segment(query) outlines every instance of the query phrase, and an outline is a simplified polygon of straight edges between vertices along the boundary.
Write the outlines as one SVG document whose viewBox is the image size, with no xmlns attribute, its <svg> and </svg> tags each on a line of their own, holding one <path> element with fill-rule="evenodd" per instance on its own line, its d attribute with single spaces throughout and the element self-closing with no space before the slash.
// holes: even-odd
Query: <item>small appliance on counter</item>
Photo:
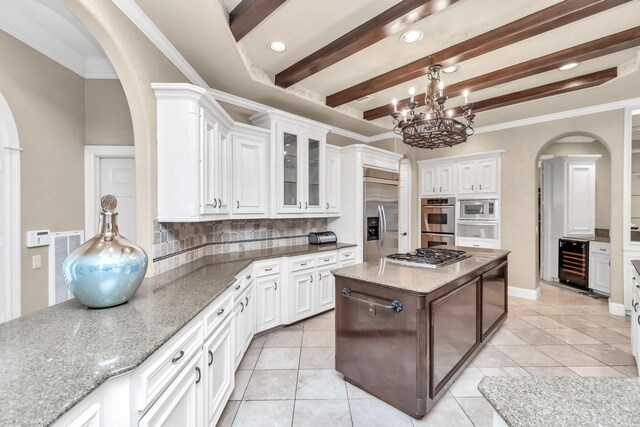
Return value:
<svg viewBox="0 0 640 427">
<path fill-rule="evenodd" d="M 308 237 L 309 241 L 309 244 L 320 245 L 320 244 L 335 243 L 337 242 L 337 237 L 335 233 L 331 231 L 326 231 L 322 232 L 310 232 Z"/>
</svg>

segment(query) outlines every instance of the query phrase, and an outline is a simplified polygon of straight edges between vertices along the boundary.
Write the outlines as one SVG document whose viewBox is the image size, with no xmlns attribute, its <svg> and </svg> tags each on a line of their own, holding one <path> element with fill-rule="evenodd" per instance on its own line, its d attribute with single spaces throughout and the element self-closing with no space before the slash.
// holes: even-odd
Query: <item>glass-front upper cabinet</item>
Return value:
<svg viewBox="0 0 640 427">
<path fill-rule="evenodd" d="M 299 198 L 299 175 L 298 158 L 300 153 L 299 146 L 299 138 L 297 134 L 291 133 L 283 131 L 283 147 L 282 151 L 283 165 L 283 169 L 282 189 L 283 193 L 282 206 L 298 210 L 302 207 Z"/>
<path fill-rule="evenodd" d="M 324 212 L 324 189 L 322 183 L 324 183 L 324 157 L 325 151 L 321 136 L 306 136 L 306 153 L 305 172 L 306 190 L 304 204 L 305 212 Z"/>
</svg>

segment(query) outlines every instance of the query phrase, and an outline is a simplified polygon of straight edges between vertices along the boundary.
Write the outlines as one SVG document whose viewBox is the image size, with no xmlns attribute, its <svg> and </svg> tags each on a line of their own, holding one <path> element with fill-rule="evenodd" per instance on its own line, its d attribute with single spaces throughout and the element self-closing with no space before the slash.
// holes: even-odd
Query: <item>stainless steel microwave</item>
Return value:
<svg viewBox="0 0 640 427">
<path fill-rule="evenodd" d="M 468 199 L 466 200 L 459 200 L 459 219 L 464 220 L 498 220 L 498 203 L 497 199 Z"/>
</svg>

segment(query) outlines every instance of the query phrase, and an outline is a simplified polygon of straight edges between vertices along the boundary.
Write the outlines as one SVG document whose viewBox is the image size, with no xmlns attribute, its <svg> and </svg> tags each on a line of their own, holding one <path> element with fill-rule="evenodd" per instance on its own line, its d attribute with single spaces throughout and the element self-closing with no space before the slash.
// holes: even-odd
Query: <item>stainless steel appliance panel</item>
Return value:
<svg viewBox="0 0 640 427">
<path fill-rule="evenodd" d="M 398 252 L 398 185 L 394 182 L 387 183 L 378 181 L 375 182 L 365 181 L 364 186 L 364 224 L 365 228 L 364 233 L 365 238 L 364 245 L 364 261 L 375 261 L 381 258 Z"/>
<path fill-rule="evenodd" d="M 499 235 L 498 228 L 498 221 L 466 221 L 460 220 L 457 224 L 457 235 L 460 237 L 481 238 L 498 239 Z"/>
<path fill-rule="evenodd" d="M 455 206 L 426 206 L 422 205 L 422 231 L 425 232 L 454 233 L 455 229 Z"/>
<path fill-rule="evenodd" d="M 498 220 L 498 208 L 496 199 L 470 199 L 468 200 L 460 200 L 459 203 L 460 207 L 459 212 L 459 218 L 465 220 Z"/>
<path fill-rule="evenodd" d="M 455 246 L 455 235 L 440 234 L 422 233 L 421 240 L 421 247 L 426 248 L 445 245 Z"/>
</svg>

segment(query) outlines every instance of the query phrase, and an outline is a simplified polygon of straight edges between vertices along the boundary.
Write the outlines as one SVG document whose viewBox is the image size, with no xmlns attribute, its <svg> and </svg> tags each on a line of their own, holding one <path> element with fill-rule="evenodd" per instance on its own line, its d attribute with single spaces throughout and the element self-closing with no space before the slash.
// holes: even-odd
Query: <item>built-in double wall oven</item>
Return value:
<svg viewBox="0 0 640 427">
<path fill-rule="evenodd" d="M 444 245 L 455 245 L 455 198 L 423 198 L 421 201 L 421 229 L 422 233 L 421 240 L 421 247 L 425 248 L 430 247 Z"/>
</svg>

